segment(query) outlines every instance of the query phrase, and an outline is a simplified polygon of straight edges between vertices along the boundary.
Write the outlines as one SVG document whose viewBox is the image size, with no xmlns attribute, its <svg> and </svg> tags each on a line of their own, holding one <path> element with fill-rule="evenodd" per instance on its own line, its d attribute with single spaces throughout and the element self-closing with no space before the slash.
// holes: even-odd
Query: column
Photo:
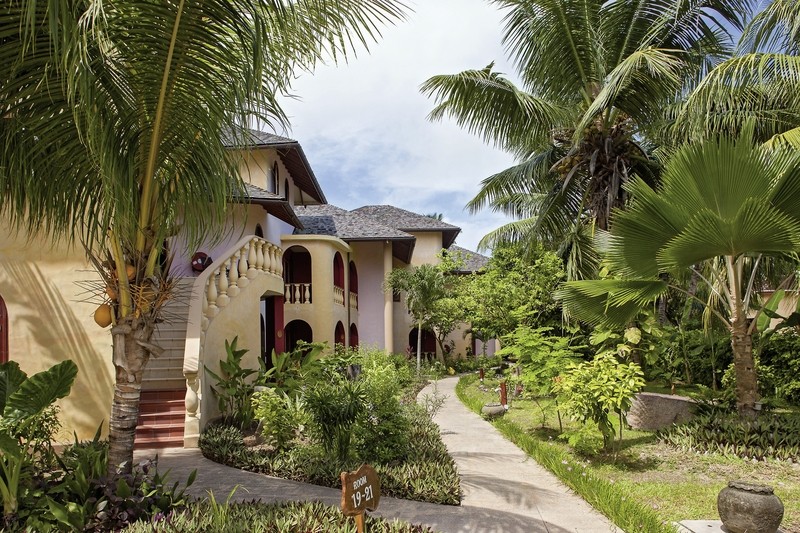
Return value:
<svg viewBox="0 0 800 533">
<path fill-rule="evenodd" d="M 390 290 L 384 292 L 384 346 L 386 351 L 390 353 L 394 351 L 393 326 L 394 324 L 393 307 L 393 292 Z M 391 241 L 385 241 L 383 253 L 384 265 L 384 280 L 392 270 L 393 259 L 392 250 L 392 245 Z"/>
</svg>

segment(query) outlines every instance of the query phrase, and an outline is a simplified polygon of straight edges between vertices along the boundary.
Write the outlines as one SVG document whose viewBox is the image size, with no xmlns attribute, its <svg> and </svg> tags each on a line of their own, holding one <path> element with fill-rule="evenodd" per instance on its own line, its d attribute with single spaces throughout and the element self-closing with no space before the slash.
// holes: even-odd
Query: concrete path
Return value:
<svg viewBox="0 0 800 533">
<path fill-rule="evenodd" d="M 444 506 L 383 497 L 376 515 L 426 525 L 441 533 L 602 533 L 620 531 L 579 497 L 498 433 L 495 428 L 461 404 L 454 392 L 457 377 L 440 380 L 435 386 L 438 392 L 448 397 L 434 420 L 440 425 L 443 439 L 459 470 L 464 495 L 461 506 Z M 266 501 L 317 500 L 332 505 L 341 505 L 341 490 L 294 482 L 238 470 L 209 461 L 194 449 L 159 450 L 159 471 L 171 469 L 170 480 L 186 480 L 192 470 L 197 469 L 197 479 L 189 490 L 192 495 L 205 496 L 211 490 L 218 501 L 224 501 L 235 487 L 239 486 L 233 498 L 237 500 L 259 499 Z M 156 452 L 144 450 L 137 453 L 137 458 L 148 457 Z M 421 397 L 434 392 L 434 384 L 421 391 Z"/>
</svg>

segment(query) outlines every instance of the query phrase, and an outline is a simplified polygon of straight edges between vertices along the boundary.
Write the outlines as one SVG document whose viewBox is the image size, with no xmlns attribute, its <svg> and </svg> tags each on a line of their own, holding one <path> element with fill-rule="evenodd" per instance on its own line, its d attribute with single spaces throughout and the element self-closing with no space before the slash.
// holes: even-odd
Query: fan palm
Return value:
<svg viewBox="0 0 800 533">
<path fill-rule="evenodd" d="M 618 212 L 611 233 L 608 258 L 611 270 L 622 279 L 568 282 L 558 293 L 568 311 L 579 319 L 592 323 L 619 326 L 631 322 L 640 310 L 665 292 L 669 286 L 658 275 L 692 268 L 701 261 L 714 260 L 721 268 L 708 270 L 710 277 L 703 277 L 725 311 L 714 311 L 730 330 L 735 372 L 738 410 L 742 415 L 752 415 L 757 397 L 756 371 L 752 353 L 752 335 L 757 323 L 750 308 L 759 287 L 755 282 L 762 257 L 792 255 L 800 248 L 800 154 L 793 150 L 774 149 L 752 143 L 753 129 L 751 124 L 738 138 L 720 137 L 680 148 L 666 164 L 660 188 L 654 189 L 638 178 L 627 186 L 635 199 L 627 210 Z"/>
<path fill-rule="evenodd" d="M 342 57 L 357 43 L 366 44 L 379 36 L 379 27 L 402 17 L 404 6 L 398 0 L 204 0 L 129 0 L 121 3 L 98 0 L 8 0 L 0 10 L 0 214 L 18 228 L 36 234 L 81 241 L 116 299 L 111 333 L 116 381 L 109 427 L 110 441 L 109 470 L 124 464 L 130 469 L 142 374 L 151 354 L 160 352 L 150 341 L 163 304 L 170 298 L 172 285 L 160 257 L 164 240 L 180 230 L 195 244 L 202 238 L 219 237 L 227 202 L 235 194 L 244 194 L 234 155 L 224 148 L 223 137 L 241 147 L 249 143 L 235 128 L 253 117 L 274 125 L 287 124 L 275 96 L 287 90 L 295 69 L 309 69 L 324 56 Z"/>
<path fill-rule="evenodd" d="M 731 47 L 724 25 L 740 28 L 750 0 L 704 0 L 693 2 L 670 0 L 627 0 L 611 2 L 596 0 L 491 0 L 505 11 L 504 43 L 523 85 L 519 87 L 489 64 L 485 69 L 432 77 L 420 89 L 437 103 L 430 116 L 433 121 L 452 116 L 458 124 L 518 158 L 519 164 L 483 180 L 480 193 L 466 206 L 473 212 L 488 207 L 523 221 L 506 226 L 482 239 L 483 248 L 505 240 L 516 241 L 535 238 L 562 249 L 564 257 L 590 257 L 591 253 L 576 252 L 571 248 L 588 242 L 579 235 L 592 233 L 592 228 L 608 229 L 611 210 L 628 202 L 625 183 L 634 173 L 653 183 L 658 169 L 650 159 L 646 142 L 648 126 L 661 116 L 666 103 L 673 101 L 690 80 L 695 79 Z M 573 277 L 590 274 L 596 265 L 588 260 L 569 269 Z M 576 225 L 588 227 L 589 231 L 578 230 Z"/>
</svg>

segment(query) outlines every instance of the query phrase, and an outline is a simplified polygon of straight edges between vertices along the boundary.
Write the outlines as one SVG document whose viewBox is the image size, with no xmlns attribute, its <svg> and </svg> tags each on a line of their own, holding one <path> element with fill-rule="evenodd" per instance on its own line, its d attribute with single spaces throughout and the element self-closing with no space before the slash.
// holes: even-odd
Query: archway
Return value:
<svg viewBox="0 0 800 533">
<path fill-rule="evenodd" d="M 312 276 L 312 262 L 311 255 L 308 250 L 301 246 L 292 246 L 285 251 L 283 255 L 285 291 L 286 303 L 297 304 L 304 304 L 312 302 L 311 286 Z"/>
<path fill-rule="evenodd" d="M 290 322 L 286 325 L 285 329 L 286 347 L 287 351 L 294 351 L 297 347 L 298 341 L 311 342 L 313 341 L 313 332 L 311 326 L 304 321 L 298 319 Z"/>
<path fill-rule="evenodd" d="M 424 329 L 422 331 L 422 354 L 436 354 L 436 337 L 430 330 Z M 408 342 L 411 349 L 412 353 L 416 354 L 418 329 L 414 328 L 409 332 Z"/>
<path fill-rule="evenodd" d="M 0 296 L 0 363 L 4 363 L 8 361 L 9 357 L 8 335 L 8 311 L 2 296 Z"/>
<path fill-rule="evenodd" d="M 349 347 L 355 348 L 359 346 L 358 329 L 355 323 L 350 325 L 350 338 Z"/>
<path fill-rule="evenodd" d="M 344 346 L 346 345 L 346 340 L 345 329 L 341 321 L 338 321 L 335 327 L 334 343 Z"/>
<path fill-rule="evenodd" d="M 354 262 L 350 260 L 349 265 L 349 270 L 350 292 L 351 296 L 350 301 L 350 305 L 356 309 L 358 309 L 358 275 L 356 266 Z"/>
<path fill-rule="evenodd" d="M 334 256 L 333 262 L 334 278 L 334 286 L 344 289 L 344 266 L 342 257 L 340 253 L 336 252 Z"/>
<path fill-rule="evenodd" d="M 260 238 L 264 238 L 264 233 L 261 224 L 256 224 L 255 229 L 255 235 Z"/>
</svg>

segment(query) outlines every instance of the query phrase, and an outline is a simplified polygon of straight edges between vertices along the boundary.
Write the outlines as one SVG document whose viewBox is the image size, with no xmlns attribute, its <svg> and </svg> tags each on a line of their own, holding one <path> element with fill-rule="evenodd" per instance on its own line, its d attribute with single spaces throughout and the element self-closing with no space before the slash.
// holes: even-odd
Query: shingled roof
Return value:
<svg viewBox="0 0 800 533">
<path fill-rule="evenodd" d="M 234 196 L 233 201 L 241 203 L 249 203 L 262 206 L 267 212 L 288 223 L 298 228 L 303 228 L 303 225 L 296 215 L 290 203 L 282 196 L 281 196 L 245 182 L 246 196 Z"/>
<path fill-rule="evenodd" d="M 452 245 L 447 249 L 447 253 L 458 256 L 460 255 L 463 265 L 458 269 L 454 271 L 457 273 L 466 274 L 476 272 L 488 266 L 490 258 L 476 252 L 460 247 L 456 245 Z"/>
<path fill-rule="evenodd" d="M 410 262 L 415 242 L 414 236 L 392 227 L 387 226 L 372 218 L 352 211 L 348 211 L 329 204 L 300 207 L 295 207 L 295 211 L 303 226 L 303 230 L 295 230 L 294 234 L 328 235 L 338 237 L 346 242 L 363 241 L 392 241 L 393 255 L 406 263 Z"/>
<path fill-rule="evenodd" d="M 382 224 L 407 232 L 442 232 L 443 248 L 449 248 L 454 242 L 461 228 L 433 218 L 415 213 L 390 205 L 369 205 L 353 210 L 353 212 L 372 217 Z"/>
<path fill-rule="evenodd" d="M 295 140 L 269 133 L 251 129 L 243 129 L 234 134 L 230 132 L 223 137 L 224 146 L 235 149 L 272 148 L 276 150 L 284 165 L 288 169 L 297 187 L 317 202 L 326 203 L 327 201 L 300 144 Z"/>
</svg>

